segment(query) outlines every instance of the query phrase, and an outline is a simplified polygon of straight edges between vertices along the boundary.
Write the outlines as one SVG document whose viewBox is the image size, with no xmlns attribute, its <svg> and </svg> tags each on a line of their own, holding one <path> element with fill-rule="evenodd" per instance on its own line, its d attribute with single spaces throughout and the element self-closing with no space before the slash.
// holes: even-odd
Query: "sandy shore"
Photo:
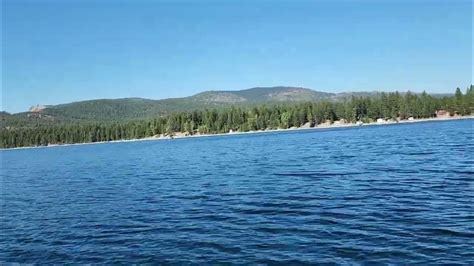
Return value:
<svg viewBox="0 0 474 266">
<path fill-rule="evenodd" d="M 469 116 L 463 116 L 436 118 L 416 119 L 412 120 L 390 121 L 376 122 L 359 124 L 351 123 L 338 123 L 338 120 L 332 124 L 326 123 L 318 125 L 314 127 L 310 127 L 307 125 L 300 127 L 294 127 L 286 129 L 274 129 L 240 132 L 219 133 L 213 134 L 198 134 L 186 136 L 181 133 L 177 133 L 177 135 L 172 138 L 168 136 L 164 137 L 151 137 L 136 139 L 122 140 L 108 141 L 85 143 L 63 144 L 53 144 L 46 146 L 31 146 L 27 147 L 5 148 L 0 149 L 0 151 L 13 150 L 42 148 L 61 147 L 81 145 L 92 145 L 110 143 L 121 143 L 156 140 L 167 140 L 189 138 L 197 138 L 221 136 L 244 135 L 271 132 L 286 132 L 291 131 L 314 130 L 320 129 L 343 128 L 372 126 L 376 126 L 400 124 L 404 124 L 426 122 L 461 120 L 470 119 L 474 119 L 474 115 Z"/>
</svg>

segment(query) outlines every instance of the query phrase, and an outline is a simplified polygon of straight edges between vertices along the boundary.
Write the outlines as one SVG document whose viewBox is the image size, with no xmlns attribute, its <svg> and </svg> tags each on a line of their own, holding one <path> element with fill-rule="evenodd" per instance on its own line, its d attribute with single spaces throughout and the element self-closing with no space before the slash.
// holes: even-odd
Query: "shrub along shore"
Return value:
<svg viewBox="0 0 474 266">
<path fill-rule="evenodd" d="M 456 117 L 469 116 L 474 112 L 474 87 L 472 86 L 463 94 L 458 87 L 454 96 L 439 98 L 433 97 L 426 93 L 418 94 L 407 93 L 403 95 L 398 93 L 383 93 L 378 97 L 355 97 L 343 102 L 328 102 L 328 101 L 263 105 L 251 108 L 246 108 L 234 106 L 227 108 L 200 110 L 174 113 L 167 116 L 150 119 L 125 122 L 101 123 L 88 122 L 38 126 L 8 127 L 2 126 L 0 133 L 0 148 L 34 147 L 70 144 L 78 144 L 102 142 L 158 139 L 191 136 L 206 136 L 218 134 L 309 128 L 345 127 L 366 124 L 375 124 L 396 123 L 402 121 L 424 121 L 442 116 L 438 119 L 448 119 L 452 116 Z"/>
<path fill-rule="evenodd" d="M 351 123 L 336 121 L 330 124 L 329 122 L 314 126 L 310 128 L 308 123 L 300 127 L 293 127 L 285 129 L 277 128 L 279 129 L 271 129 L 241 132 L 239 131 L 231 131 L 227 133 L 217 133 L 203 134 L 197 133 L 193 135 L 181 132 L 176 132 L 170 135 L 166 134 L 157 135 L 149 137 L 134 139 L 128 139 L 104 141 L 93 142 L 75 143 L 53 144 L 34 146 L 30 146 L 7 148 L 0 148 L 0 150 L 26 149 L 35 148 L 42 148 L 63 146 L 84 145 L 114 143 L 120 143 L 144 141 L 167 140 L 175 139 L 194 138 L 225 136 L 240 135 L 264 133 L 279 132 L 286 132 L 308 130 L 328 129 L 357 127 L 364 126 L 379 126 L 399 124 L 405 124 L 425 122 L 445 121 L 456 120 L 474 119 L 474 115 L 462 116 L 457 115 L 457 116 L 438 117 L 407 120 L 386 120 L 381 122 L 359 123 Z"/>
</svg>

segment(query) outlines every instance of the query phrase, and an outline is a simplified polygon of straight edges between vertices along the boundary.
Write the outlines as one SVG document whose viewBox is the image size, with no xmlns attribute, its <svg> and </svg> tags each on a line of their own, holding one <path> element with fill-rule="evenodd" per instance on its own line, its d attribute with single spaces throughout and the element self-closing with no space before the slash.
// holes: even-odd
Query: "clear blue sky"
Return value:
<svg viewBox="0 0 474 266">
<path fill-rule="evenodd" d="M 257 1 L 131 1 L 88 0 L 78 1 L 2 0 L 2 109 L 11 112 L 25 111 L 33 104 L 55 104 L 87 99 L 132 97 L 161 98 L 188 96 L 208 89 L 234 90 L 260 86 L 291 85 L 331 92 L 371 90 L 404 90 L 438 92 L 453 92 L 456 87 L 466 88 L 472 81 L 472 4 L 470 0 L 424 1 Z"/>
</svg>

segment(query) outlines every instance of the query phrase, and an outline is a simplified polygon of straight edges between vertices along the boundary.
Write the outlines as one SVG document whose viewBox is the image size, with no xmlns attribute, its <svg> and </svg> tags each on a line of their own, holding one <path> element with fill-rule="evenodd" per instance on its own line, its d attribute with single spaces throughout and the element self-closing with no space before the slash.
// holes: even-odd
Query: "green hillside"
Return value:
<svg viewBox="0 0 474 266">
<path fill-rule="evenodd" d="M 337 102 L 355 96 L 369 97 L 378 95 L 378 92 L 329 93 L 316 91 L 305 88 L 279 86 L 281 87 L 259 87 L 236 91 L 207 91 L 188 97 L 157 100 L 138 98 L 108 99 L 102 99 L 83 101 L 57 105 L 44 106 L 38 105 L 33 107 L 27 112 L 12 114 L 3 112 L 0 116 L 2 127 L 16 127 L 81 122 L 98 122 L 127 121 L 165 116 L 170 113 L 233 106 L 247 107 L 262 104 L 276 104 L 298 102 L 317 102 L 323 100 Z"/>
</svg>

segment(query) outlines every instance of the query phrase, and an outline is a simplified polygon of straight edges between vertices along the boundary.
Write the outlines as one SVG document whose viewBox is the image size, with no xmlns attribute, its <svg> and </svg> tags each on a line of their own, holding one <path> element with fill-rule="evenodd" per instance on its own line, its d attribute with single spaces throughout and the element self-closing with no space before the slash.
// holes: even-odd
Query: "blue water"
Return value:
<svg viewBox="0 0 474 266">
<path fill-rule="evenodd" d="M 216 263 L 353 263 L 440 264 L 449 263 L 474 264 L 474 159 L 473 120 L 465 120 L 343 129 L 184 139 L 2 151 L 0 262 L 41 263 L 145 263 L 156 262 L 181 264 Z"/>
</svg>

